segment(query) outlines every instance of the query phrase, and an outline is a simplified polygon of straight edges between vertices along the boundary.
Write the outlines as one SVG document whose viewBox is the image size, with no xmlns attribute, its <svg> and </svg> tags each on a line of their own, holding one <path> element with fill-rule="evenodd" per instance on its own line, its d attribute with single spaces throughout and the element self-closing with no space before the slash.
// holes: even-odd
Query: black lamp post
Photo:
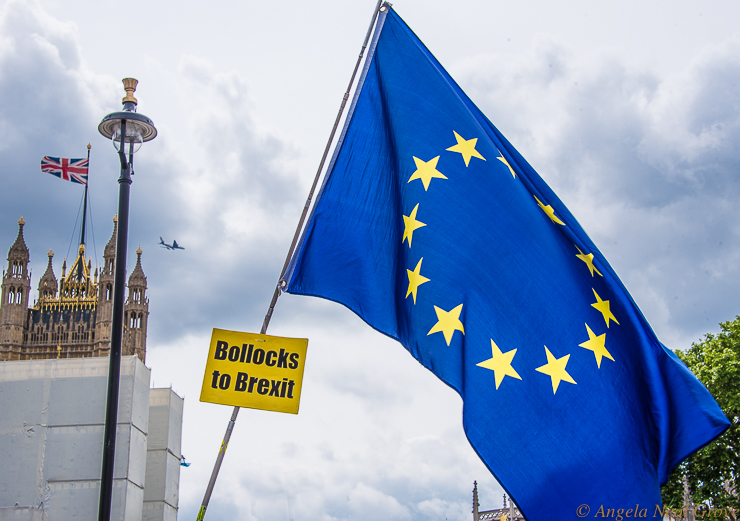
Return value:
<svg viewBox="0 0 740 521">
<path fill-rule="evenodd" d="M 133 97 L 138 81 L 132 78 L 127 78 L 123 80 L 126 95 L 123 99 L 123 111 L 108 114 L 100 123 L 98 129 L 103 136 L 112 139 L 114 147 L 118 150 L 121 167 L 119 182 L 118 229 L 117 234 L 113 299 L 111 341 L 106 413 L 98 521 L 110 521 L 111 509 L 119 392 L 123 327 L 126 264 L 128 228 L 129 220 L 129 197 L 133 171 L 133 156 L 142 143 L 156 138 L 157 132 L 152 120 L 136 112 L 137 99 Z"/>
</svg>

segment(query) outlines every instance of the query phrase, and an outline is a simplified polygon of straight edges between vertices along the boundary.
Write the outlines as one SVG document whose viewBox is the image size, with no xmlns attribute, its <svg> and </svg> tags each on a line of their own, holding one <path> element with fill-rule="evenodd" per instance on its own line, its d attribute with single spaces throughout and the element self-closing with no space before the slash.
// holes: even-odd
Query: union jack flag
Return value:
<svg viewBox="0 0 740 521">
<path fill-rule="evenodd" d="M 85 158 L 63 158 L 44 156 L 41 162 L 41 170 L 56 176 L 62 179 L 76 183 L 87 185 L 89 159 Z"/>
</svg>

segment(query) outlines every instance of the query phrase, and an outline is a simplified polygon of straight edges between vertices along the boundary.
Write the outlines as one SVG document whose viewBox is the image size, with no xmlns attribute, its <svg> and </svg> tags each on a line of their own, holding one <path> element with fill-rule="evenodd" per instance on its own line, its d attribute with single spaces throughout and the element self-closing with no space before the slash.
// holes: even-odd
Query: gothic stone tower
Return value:
<svg viewBox="0 0 740 521">
<path fill-rule="evenodd" d="M 136 249 L 137 257 L 137 263 L 128 281 L 128 297 L 125 303 L 124 320 L 124 329 L 123 350 L 124 354 L 136 354 L 141 360 L 145 362 L 146 336 L 149 301 L 146 295 L 147 281 L 141 266 L 141 259 L 142 251 L 140 247 Z"/>
<path fill-rule="evenodd" d="M 21 359 L 21 352 L 27 324 L 29 294 L 31 285 L 28 267 L 30 256 L 23 235 L 23 229 L 25 222 L 22 217 L 18 222 L 19 228 L 18 235 L 8 254 L 8 268 L 4 270 L 2 284 L 2 298 L 0 305 L 0 360 L 16 360 Z"/>
<path fill-rule="evenodd" d="M 28 306 L 30 289 L 29 252 L 23 237 L 24 222 L 21 217 L 17 239 L 8 253 L 8 267 L 3 276 L 0 310 L 0 360 L 17 360 L 108 356 L 110 348 L 113 282 L 117 221 L 115 217 L 113 234 L 104 251 L 104 265 L 98 282 L 98 268 L 91 274 L 92 264 L 90 258 L 85 258 L 85 244 L 80 244 L 77 257 L 67 273 L 66 258 L 63 263 L 61 278 L 57 281 L 52 264 L 53 252 L 49 251 L 47 268 L 39 283 L 39 297 L 32 307 Z M 148 314 L 147 281 L 141 266 L 142 250 L 138 249 L 136 266 L 129 279 L 129 293 L 124 307 L 125 319 L 122 355 L 136 355 L 145 362 Z"/>
<path fill-rule="evenodd" d="M 117 217 L 114 217 L 114 227 L 112 235 L 104 249 L 103 260 L 103 267 L 100 273 L 100 277 L 98 285 L 98 312 L 95 329 L 95 341 L 93 345 L 93 356 L 108 356 L 110 349 L 112 317 L 113 291 L 115 258 L 117 234 Z M 124 348 L 122 346 L 122 352 L 129 355 Z"/>
</svg>

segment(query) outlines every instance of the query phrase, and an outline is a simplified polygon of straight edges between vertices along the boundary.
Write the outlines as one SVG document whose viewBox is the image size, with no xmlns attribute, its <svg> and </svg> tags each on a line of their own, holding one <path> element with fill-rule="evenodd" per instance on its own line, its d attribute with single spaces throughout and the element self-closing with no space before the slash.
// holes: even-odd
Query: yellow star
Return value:
<svg viewBox="0 0 740 521">
<path fill-rule="evenodd" d="M 492 358 L 488 359 L 476 365 L 488 369 L 493 370 L 495 374 L 495 379 L 496 389 L 498 389 L 505 376 L 509 376 L 521 380 L 521 378 L 511 365 L 513 359 L 516 353 L 517 349 L 511 350 L 503 354 L 493 340 L 491 340 L 492 352 Z"/>
<path fill-rule="evenodd" d="M 575 256 L 584 262 L 585 262 L 589 269 L 593 278 L 594 272 L 595 272 L 601 276 L 603 276 L 593 264 L 594 254 L 585 254 L 576 246 L 580 254 Z"/>
<path fill-rule="evenodd" d="M 565 368 L 569 359 L 569 354 L 559 359 L 555 358 L 545 345 L 548 363 L 547 364 L 536 369 L 536 371 L 549 375 L 552 381 L 553 393 L 555 394 L 561 381 L 565 381 L 573 384 L 577 384 L 567 372 Z"/>
<path fill-rule="evenodd" d="M 551 205 L 545 205 L 535 196 L 537 203 L 552 221 L 556 223 L 564 226 L 565 225 L 556 215 L 555 217 L 555 212 Z"/>
<path fill-rule="evenodd" d="M 432 178 L 436 178 L 447 179 L 447 177 L 440 172 L 436 170 L 436 168 L 440 155 L 427 162 L 425 162 L 413 156 L 414 161 L 417 169 L 408 180 L 408 183 L 416 179 L 421 179 L 425 189 L 427 191 Z"/>
<path fill-rule="evenodd" d="M 465 163 L 466 167 L 470 165 L 469 164 L 471 157 L 475 157 L 485 161 L 485 158 L 478 152 L 474 149 L 477 143 L 477 138 L 466 140 L 460 136 L 457 132 L 453 131 L 454 134 L 457 141 L 457 144 L 445 150 L 461 153 Z"/>
<path fill-rule="evenodd" d="M 405 227 L 403 236 L 402 243 L 408 239 L 409 248 L 411 246 L 413 232 L 418 228 L 426 226 L 426 224 L 416 220 L 417 210 L 418 212 L 419 203 L 414 208 L 409 216 L 403 216 L 404 223 Z"/>
<path fill-rule="evenodd" d="M 616 322 L 619 326 L 619 323 L 614 316 L 610 310 L 610 305 L 608 300 L 604 301 L 600 297 L 592 287 L 592 290 L 597 300 L 597 302 L 591 305 L 600 312 L 603 316 L 605 320 L 608 329 L 609 326 L 609 321 L 612 320 Z"/>
<path fill-rule="evenodd" d="M 516 174 L 511 166 L 508 162 L 503 156 L 501 153 L 501 156 L 496 158 L 500 161 L 507 166 L 513 177 L 516 178 Z"/>
<path fill-rule="evenodd" d="M 459 319 L 462 310 L 463 304 L 461 304 L 448 312 L 436 306 L 434 308 L 437 315 L 438 321 L 429 332 L 428 335 L 438 332 L 442 332 L 448 346 L 449 346 L 454 333 L 457 330 L 461 331 L 463 335 L 465 334 L 462 322 Z"/>
<path fill-rule="evenodd" d="M 430 279 L 420 275 L 420 271 L 423 258 L 421 258 L 413 271 L 407 269 L 407 273 L 409 280 L 409 286 L 406 294 L 406 298 L 411 294 L 413 294 L 414 305 L 416 303 L 417 291 L 419 286 L 424 283 L 428 282 Z"/>
<path fill-rule="evenodd" d="M 604 356 L 613 361 L 614 359 L 605 347 L 605 334 L 596 336 L 587 324 L 586 325 L 587 331 L 589 336 L 589 340 L 578 345 L 594 352 L 596 359 L 598 368 L 600 368 L 600 364 Z"/>
</svg>

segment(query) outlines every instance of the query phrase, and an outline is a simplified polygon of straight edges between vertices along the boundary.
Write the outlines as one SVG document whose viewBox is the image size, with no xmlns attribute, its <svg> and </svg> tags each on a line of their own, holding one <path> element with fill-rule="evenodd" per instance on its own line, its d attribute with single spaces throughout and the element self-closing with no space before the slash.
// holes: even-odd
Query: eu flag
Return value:
<svg viewBox="0 0 740 521">
<path fill-rule="evenodd" d="M 463 400 L 463 425 L 470 444 L 531 521 L 581 518 L 587 504 L 593 516 L 600 509 L 648 508 L 648 518 L 661 503 L 660 486 L 678 462 L 719 435 L 730 425 L 708 391 L 657 338 L 618 277 L 572 215 L 528 163 L 478 109 L 393 10 L 381 14 L 352 107 L 309 221 L 284 277 L 289 293 L 318 296 L 344 304 L 375 329 L 399 341 L 417 360 L 460 394 Z"/>
</svg>

